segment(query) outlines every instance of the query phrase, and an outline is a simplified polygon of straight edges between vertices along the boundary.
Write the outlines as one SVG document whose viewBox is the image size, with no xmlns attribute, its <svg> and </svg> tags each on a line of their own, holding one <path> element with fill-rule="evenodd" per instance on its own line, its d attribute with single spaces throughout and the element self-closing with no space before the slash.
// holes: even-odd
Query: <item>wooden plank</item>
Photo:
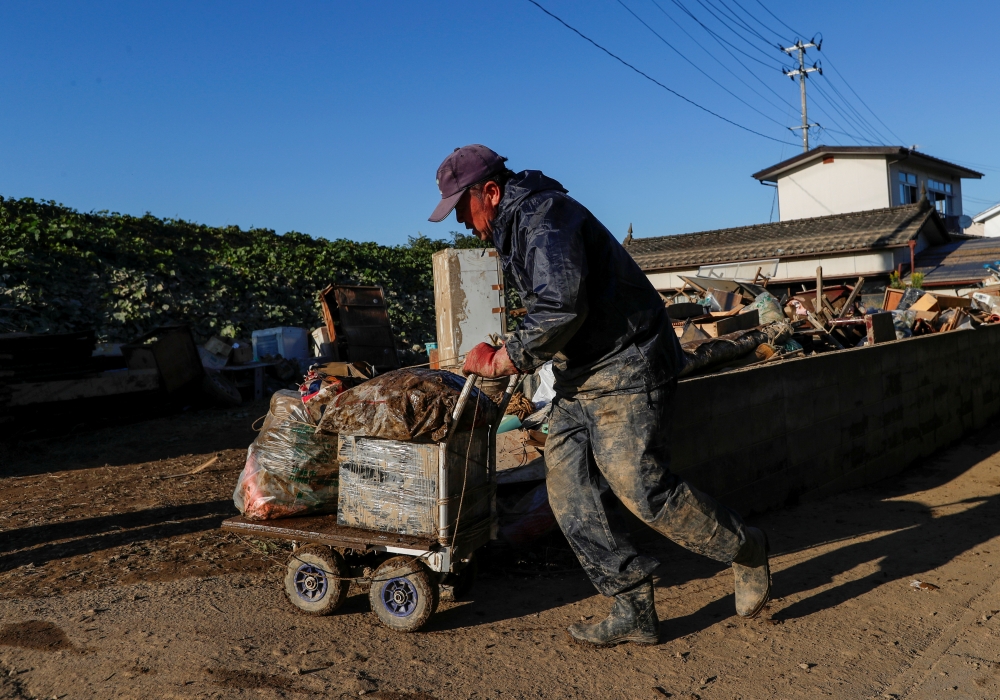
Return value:
<svg viewBox="0 0 1000 700">
<path fill-rule="evenodd" d="M 812 326 L 813 325 L 816 330 L 821 331 L 825 338 L 830 342 L 838 349 L 844 349 L 844 347 L 835 337 L 830 334 L 822 323 L 812 314 L 808 314 L 807 318 Z"/>
<path fill-rule="evenodd" d="M 857 297 L 865 282 L 865 278 L 863 276 L 858 278 L 858 279 L 846 302 L 838 314 L 837 318 L 842 318 L 846 313 L 850 313 Z"/>
<path fill-rule="evenodd" d="M 711 337 L 717 337 L 738 331 L 751 329 L 759 325 L 759 312 L 755 309 L 727 317 L 711 317 L 710 322 L 701 322 L 697 319 L 693 319 L 696 325 Z"/>
<path fill-rule="evenodd" d="M 816 269 L 816 300 L 814 305 L 814 309 L 818 316 L 823 310 L 823 303 L 824 299 L 823 290 L 823 271 L 821 266 Z"/>
<path fill-rule="evenodd" d="M 43 382 L 10 384 L 11 396 L 8 406 L 20 406 L 55 402 L 156 390 L 160 387 L 159 372 L 155 369 L 144 369 L 140 370 L 116 370 L 101 373 L 91 377 Z"/>
<path fill-rule="evenodd" d="M 435 548 L 436 540 L 432 538 L 413 536 L 341 526 L 337 524 L 337 515 L 332 514 L 320 516 L 304 516 L 265 521 L 254 521 L 238 516 L 223 521 L 221 529 L 245 535 L 303 542 L 308 542 L 355 549 L 366 549 L 373 546 L 388 546 L 428 550 Z"/>
<path fill-rule="evenodd" d="M 896 309 L 905 291 L 901 289 L 886 288 L 883 303 L 883 311 L 891 311 Z"/>
</svg>

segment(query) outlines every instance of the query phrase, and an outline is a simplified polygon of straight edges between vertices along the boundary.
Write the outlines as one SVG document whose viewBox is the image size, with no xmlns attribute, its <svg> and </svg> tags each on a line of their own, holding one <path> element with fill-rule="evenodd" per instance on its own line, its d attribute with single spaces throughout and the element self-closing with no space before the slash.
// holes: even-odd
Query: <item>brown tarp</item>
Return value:
<svg viewBox="0 0 1000 700">
<path fill-rule="evenodd" d="M 381 375 L 341 394 L 328 406 L 319 424 L 320 431 L 345 435 L 373 437 L 403 441 L 436 442 L 444 441 L 452 427 L 452 414 L 464 384 L 464 379 L 448 371 L 420 368 L 404 368 Z M 473 389 L 462 418 L 462 429 L 468 429 L 475 414 L 476 426 L 488 425 L 495 419 L 496 407 L 484 393 Z"/>
</svg>

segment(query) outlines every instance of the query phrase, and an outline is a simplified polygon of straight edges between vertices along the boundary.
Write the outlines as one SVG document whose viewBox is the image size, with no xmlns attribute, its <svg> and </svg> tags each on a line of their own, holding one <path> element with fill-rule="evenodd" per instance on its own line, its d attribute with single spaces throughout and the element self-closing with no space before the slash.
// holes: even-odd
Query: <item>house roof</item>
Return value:
<svg viewBox="0 0 1000 700">
<path fill-rule="evenodd" d="M 953 171 L 962 178 L 981 179 L 983 174 L 965 167 L 908 148 L 896 146 L 819 146 L 757 172 L 751 176 L 762 182 L 773 182 L 780 175 L 792 169 L 819 159 L 839 155 L 899 156 L 904 159 L 911 158 L 926 161 L 930 164 Z"/>
<path fill-rule="evenodd" d="M 1000 202 L 973 217 L 973 221 L 977 223 L 982 223 L 1000 214 Z"/>
<path fill-rule="evenodd" d="M 1000 259 L 1000 238 L 993 237 L 983 238 L 978 237 L 958 240 L 942 245 L 930 247 L 918 253 L 915 259 L 916 271 L 924 274 L 923 285 L 928 286 L 959 286 L 974 285 L 990 275 L 990 271 L 984 268 L 984 264 L 996 264 Z"/>
<path fill-rule="evenodd" d="M 643 270 L 690 269 L 701 265 L 773 258 L 789 259 L 905 246 L 921 232 L 925 233 L 932 244 L 952 241 L 943 222 L 926 198 L 915 204 L 897 207 L 709 231 L 647 238 L 626 239 L 625 247 Z"/>
</svg>

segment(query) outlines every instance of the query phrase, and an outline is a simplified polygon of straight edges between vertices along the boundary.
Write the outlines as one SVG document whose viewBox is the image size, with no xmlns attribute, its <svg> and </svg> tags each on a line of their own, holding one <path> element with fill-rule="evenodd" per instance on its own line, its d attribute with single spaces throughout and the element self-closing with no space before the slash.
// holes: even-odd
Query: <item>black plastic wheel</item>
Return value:
<svg viewBox="0 0 1000 700">
<path fill-rule="evenodd" d="M 369 594 L 372 609 L 383 624 L 396 631 L 412 632 L 421 628 L 436 610 L 438 604 L 439 592 L 435 575 L 421 560 L 403 556 L 392 558 L 384 562 L 375 572 Z"/>
<path fill-rule="evenodd" d="M 300 612 L 313 615 L 328 615 L 340 607 L 346 599 L 350 586 L 348 567 L 342 556 L 330 547 L 319 545 L 310 545 L 296 549 L 291 555 L 288 561 L 284 581 L 284 589 L 289 602 Z"/>
</svg>

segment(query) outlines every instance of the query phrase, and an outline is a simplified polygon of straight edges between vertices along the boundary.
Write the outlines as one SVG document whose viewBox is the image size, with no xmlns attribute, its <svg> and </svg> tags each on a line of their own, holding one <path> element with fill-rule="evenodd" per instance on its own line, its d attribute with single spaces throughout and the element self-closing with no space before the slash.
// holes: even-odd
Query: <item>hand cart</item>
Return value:
<svg viewBox="0 0 1000 700">
<path fill-rule="evenodd" d="M 369 598 L 372 609 L 384 625 L 396 631 L 411 632 L 421 628 L 436 610 L 442 586 L 450 586 L 457 597 L 471 588 L 475 577 L 475 552 L 497 535 L 496 486 L 496 437 L 499 418 L 487 430 L 486 459 L 474 462 L 486 473 L 475 475 L 485 485 L 490 501 L 485 519 L 469 523 L 459 519 L 466 511 L 456 493 L 447 457 L 456 430 L 451 430 L 445 442 L 436 445 L 439 454 L 437 480 L 437 535 L 408 535 L 338 525 L 337 514 L 293 517 L 270 521 L 254 521 L 238 516 L 224 520 L 221 529 L 242 535 L 291 541 L 295 547 L 287 562 L 283 585 L 288 602 L 303 614 L 329 615 L 345 602 L 352 581 L 370 582 Z M 457 427 L 477 378 L 469 375 L 453 411 L 453 426 Z M 501 418 L 519 381 L 515 375 L 509 381 L 499 405 Z M 376 564 L 374 571 L 361 560 L 371 563 L 373 558 Z M 462 532 L 452 531 L 461 523 Z M 466 473 L 461 486 L 463 497 Z"/>
</svg>

